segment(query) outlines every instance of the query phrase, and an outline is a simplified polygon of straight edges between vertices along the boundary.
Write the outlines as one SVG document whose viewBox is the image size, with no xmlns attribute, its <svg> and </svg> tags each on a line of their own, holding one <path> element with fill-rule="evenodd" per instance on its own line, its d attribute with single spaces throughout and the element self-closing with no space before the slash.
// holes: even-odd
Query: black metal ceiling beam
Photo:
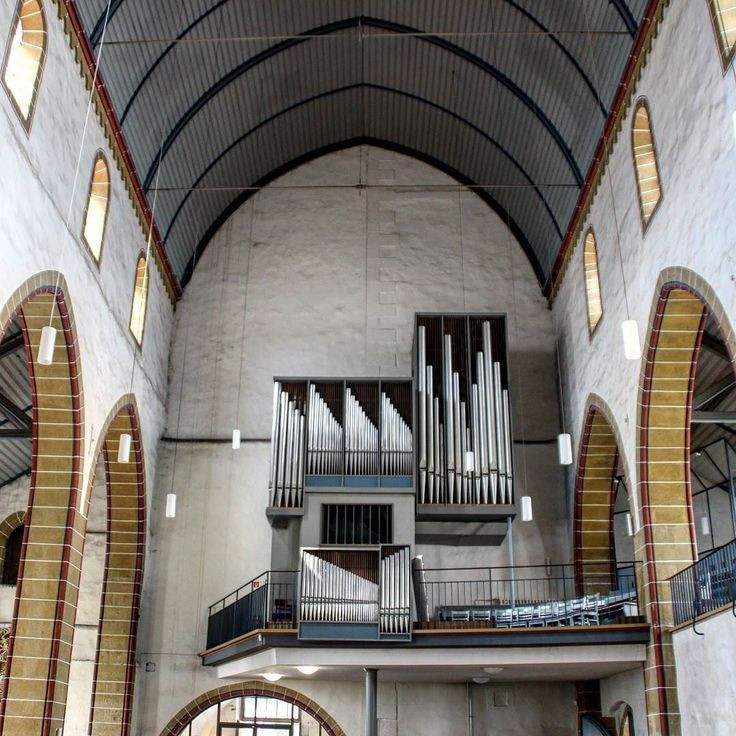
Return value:
<svg viewBox="0 0 736 736">
<path fill-rule="evenodd" d="M 198 261 L 210 240 L 228 218 L 259 189 L 288 172 L 310 161 L 330 153 L 363 144 L 380 147 L 418 159 L 442 171 L 462 184 L 471 186 L 475 183 L 444 162 L 429 155 L 406 146 L 383 140 L 364 136 L 359 136 L 354 138 L 333 143 L 305 153 L 271 172 L 253 185 L 253 189 L 247 190 L 235 198 L 220 214 L 213 222 L 197 244 L 180 280 L 182 288 L 186 286 Z M 507 225 L 527 256 L 537 277 L 541 282 L 543 275 L 541 266 L 531 245 L 520 228 L 507 211 L 484 189 L 474 189 L 475 193 L 489 205 Z"/>
<path fill-rule="evenodd" d="M 0 412 L 4 414 L 8 419 L 14 421 L 22 427 L 29 428 L 32 426 L 32 418 L 20 407 L 16 405 L 13 401 L 0 391 Z"/>
<path fill-rule="evenodd" d="M 13 440 L 31 438 L 32 434 L 32 428 L 17 428 L 15 429 L 0 429 L 0 440 Z"/>
<path fill-rule="evenodd" d="M 724 342 L 710 333 L 704 331 L 702 338 L 702 346 L 714 354 L 730 363 L 731 361 L 731 357 Z"/>
<path fill-rule="evenodd" d="M 523 90 L 497 68 L 466 50 L 442 38 L 430 35 L 418 37 L 418 40 L 431 44 L 463 59 L 486 72 L 518 98 L 540 122 L 550 135 L 566 160 L 578 187 L 582 186 L 583 176 L 570 148 L 559 131 L 537 103 Z M 164 140 L 160 154 L 157 152 L 149 167 L 143 182 L 143 190 L 147 193 L 150 189 L 157 167 L 181 133 L 202 108 L 241 75 L 263 62 L 292 47 L 309 40 L 306 36 L 285 40 L 257 54 L 234 68 L 209 88 L 184 114 L 177 122 Z M 367 17 L 356 17 L 318 27 L 307 32 L 304 36 L 325 35 L 361 25 L 378 28 L 398 33 L 416 33 L 417 29 L 388 21 Z"/>
<path fill-rule="evenodd" d="M 163 238 L 165 244 L 181 211 L 204 177 L 229 153 L 252 134 L 279 118 L 305 105 L 313 103 L 326 97 L 355 89 L 366 88 L 403 96 L 436 109 L 456 119 L 463 124 L 468 126 L 500 151 L 515 167 L 534 190 L 548 214 L 561 241 L 563 236 L 559 224 L 546 199 L 527 172 L 511 153 L 480 128 L 463 117 L 448 109 L 423 97 L 391 87 L 369 83 L 356 83 L 317 94 L 293 104 L 261 121 L 240 136 L 222 151 L 203 170 L 185 194 L 170 221 Z"/>
<path fill-rule="evenodd" d="M 621 18 L 628 32 L 632 39 L 635 39 L 638 29 L 638 25 L 625 0 L 608 0 L 614 7 Z"/>
<path fill-rule="evenodd" d="M 22 332 L 20 332 L 2 341 L 0 344 L 0 359 L 23 348 L 24 344 L 24 338 Z"/>
<path fill-rule="evenodd" d="M 513 0 L 504 1 L 546 34 L 546 36 L 567 58 L 581 77 L 595 99 L 605 118 L 608 112 L 591 80 L 582 68 L 575 57 L 559 39 L 551 33 L 547 27 L 534 15 Z M 175 47 L 177 42 L 182 39 L 200 23 L 229 0 L 220 0 L 193 21 L 182 31 L 178 34 L 175 41 L 170 43 L 147 70 L 128 100 L 120 118 L 121 127 L 131 107 L 144 85 L 155 69 Z M 104 23 L 104 12 L 98 19 L 90 36 L 90 45 L 94 48 L 99 41 Z M 124 0 L 114 0 L 110 9 L 110 19 L 111 19 Z M 634 20 L 634 26 L 635 32 L 637 27 Z M 624 2 L 623 7 L 628 11 Z"/>
<path fill-rule="evenodd" d="M 691 423 L 696 424 L 716 424 L 720 425 L 725 424 L 736 424 L 736 411 L 692 411 Z"/>
<path fill-rule="evenodd" d="M 106 14 L 108 17 L 108 25 L 124 1 L 125 0 L 111 0 L 109 11 L 108 13 L 106 6 L 104 11 L 98 18 L 92 30 L 89 35 L 89 41 L 91 48 L 95 48 L 100 40 L 105 23 Z"/>
</svg>

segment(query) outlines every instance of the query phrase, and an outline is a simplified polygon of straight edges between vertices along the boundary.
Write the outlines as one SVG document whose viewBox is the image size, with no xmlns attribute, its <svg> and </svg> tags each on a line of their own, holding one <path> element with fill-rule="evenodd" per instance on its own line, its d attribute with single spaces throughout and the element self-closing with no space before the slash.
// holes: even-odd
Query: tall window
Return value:
<svg viewBox="0 0 736 736">
<path fill-rule="evenodd" d="M 736 45 L 736 0 L 709 0 L 710 7 L 722 57 L 725 63 L 729 62 Z"/>
<path fill-rule="evenodd" d="M 598 263 L 597 250 L 595 236 L 591 229 L 586 236 L 584 247 L 584 271 L 589 327 L 590 333 L 592 334 L 599 322 L 603 312 L 602 305 Z"/>
<path fill-rule="evenodd" d="M 95 160 L 92 174 L 83 230 L 83 238 L 94 258 L 98 263 L 100 259 L 109 202 L 110 185 L 109 170 L 103 154 L 99 152 Z"/>
<path fill-rule="evenodd" d="M 146 310 L 147 302 L 148 278 L 147 262 L 145 256 L 141 254 L 137 262 L 133 297 L 130 322 L 130 328 L 139 346 L 142 344 Z"/>
<path fill-rule="evenodd" d="M 641 212 L 642 224 L 646 227 L 661 198 L 660 179 L 648 107 L 642 99 L 636 106 L 632 131 L 632 141 Z"/>
<path fill-rule="evenodd" d="M 45 21 L 39 0 L 20 0 L 17 6 L 15 19 L 5 52 L 2 76 L 3 83 L 25 127 L 29 128 L 36 100 L 46 48 L 46 38 Z"/>
</svg>

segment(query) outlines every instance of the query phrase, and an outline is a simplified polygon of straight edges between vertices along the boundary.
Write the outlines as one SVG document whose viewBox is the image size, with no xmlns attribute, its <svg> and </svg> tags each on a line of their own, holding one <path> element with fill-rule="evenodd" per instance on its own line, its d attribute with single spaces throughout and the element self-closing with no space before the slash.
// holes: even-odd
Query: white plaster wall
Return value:
<svg viewBox="0 0 736 736">
<path fill-rule="evenodd" d="M 736 620 L 729 609 L 698 624 L 696 629 L 705 636 L 698 636 L 689 626 L 674 633 L 672 638 L 677 670 L 677 685 L 682 723 L 682 736 L 699 736 L 704 733 L 710 736 L 728 736 L 733 730 L 733 724 L 736 717 L 736 663 L 732 654 L 736 649 Z"/>
<path fill-rule="evenodd" d="M 647 735 L 647 727 L 643 669 L 640 667 L 635 669 L 608 677 L 600 680 L 601 710 L 603 716 L 609 716 L 617 718 L 617 725 L 620 725 L 620 719 L 623 715 L 624 705 L 628 705 L 633 713 L 635 734 Z"/>
<path fill-rule="evenodd" d="M 83 488 L 88 484 L 103 424 L 119 397 L 130 392 L 137 397 L 146 469 L 148 503 L 153 497 L 158 437 L 162 434 L 167 382 L 167 365 L 173 310 L 158 272 L 152 263 L 143 348 L 138 350 L 128 327 L 137 254 L 146 248 L 146 242 L 94 111 L 91 115 L 82 147 L 78 181 L 74 187 L 75 170 L 86 115 L 88 94 L 54 6 L 47 2 L 45 6 L 48 35 L 48 50 L 30 135 L 23 129 L 4 90 L 0 88 L 0 207 L 0 255 L 0 305 L 4 304 L 23 282 L 42 270 L 58 270 L 65 278 L 76 325 L 83 394 L 84 427 Z M 104 150 L 111 172 L 111 198 L 101 261 L 98 268 L 80 238 L 93 161 L 98 149 Z M 76 664 L 69 690 L 68 717 L 88 714 L 91 667 L 83 675 Z M 0 36 L 4 45 L 16 3 L 0 3 Z M 20 498 L 16 506 L 22 510 L 27 506 L 27 478 Z M 0 490 L 2 504 L 12 491 L 6 486 Z M 88 546 L 89 555 L 95 554 L 93 541 Z M 67 229 L 67 211 L 71 213 Z"/>
<path fill-rule="evenodd" d="M 637 320 L 644 345 L 658 277 L 665 267 L 684 266 L 701 275 L 715 289 L 727 313 L 733 315 L 736 308 L 736 234 L 732 225 L 736 217 L 736 182 L 733 176 L 736 153 L 732 115 L 736 107 L 736 88 L 732 71 L 724 75 L 706 2 L 670 2 L 636 90 L 636 97 L 645 95 L 649 103 L 664 196 L 645 233 L 641 229 L 630 137 L 633 107 L 629 111 L 585 225 L 594 227 L 597 240 L 604 314 L 595 334 L 589 338 L 586 313 L 581 241 L 577 244 L 553 307 L 554 323 L 561 342 L 565 409 L 575 448 L 579 445 L 586 399 L 594 391 L 607 402 L 623 439 L 627 476 L 636 480 L 636 425 L 640 362 L 624 359 L 620 323 L 626 316 L 622 271 L 625 278 L 629 315 Z M 623 267 L 618 259 L 617 219 Z M 634 510 L 637 529 L 640 524 L 638 508 Z M 636 485 L 633 490 L 638 504 L 639 493 Z"/>
<path fill-rule="evenodd" d="M 554 440 L 559 430 L 552 318 L 527 258 L 502 221 L 475 194 L 455 191 L 413 191 L 404 184 L 454 184 L 446 175 L 407 157 L 371 147 L 358 147 L 329 155 L 294 170 L 241 206 L 217 233 L 203 255 L 178 307 L 172 352 L 166 435 L 184 440 L 161 443 L 157 483 L 161 495 L 173 488 L 179 499 L 176 519 L 164 520 L 162 504 L 154 508 L 148 569 L 151 573 L 144 602 L 141 662 L 152 661 L 157 671 L 145 673 L 138 723 L 142 733 L 155 733 L 186 702 L 219 683 L 193 654 L 205 647 L 206 606 L 270 567 L 272 533 L 265 517 L 273 376 L 410 376 L 414 312 L 507 312 L 515 439 L 552 440 L 548 444 L 516 445 L 517 493 L 528 492 L 535 499 L 535 522 L 515 527 L 516 559 L 520 564 L 569 559 L 567 512 Z M 445 565 L 507 564 L 505 548 L 446 548 Z M 228 444 L 235 425 L 243 431 L 244 448 L 235 453 Z M 380 187 L 359 189 L 360 181 Z"/>
</svg>

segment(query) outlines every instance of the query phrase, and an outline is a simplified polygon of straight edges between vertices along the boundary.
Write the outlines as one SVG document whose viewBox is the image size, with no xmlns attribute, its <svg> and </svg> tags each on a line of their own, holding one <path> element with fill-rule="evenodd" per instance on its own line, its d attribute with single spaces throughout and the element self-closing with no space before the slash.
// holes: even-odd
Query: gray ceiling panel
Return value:
<svg viewBox="0 0 736 736">
<path fill-rule="evenodd" d="M 393 0 L 190 0 L 114 0 L 106 30 L 101 69 L 135 165 L 150 201 L 159 186 L 155 217 L 176 275 L 184 281 L 190 277 L 193 253 L 202 247 L 227 208 L 247 195 L 254 186 L 319 151 L 358 140 L 370 140 L 417 154 L 470 184 L 508 219 L 544 285 L 559 251 L 644 13 L 647 0 L 557 0 L 548 3 L 537 0 L 420 0 L 398 3 Z M 107 3 L 103 0 L 78 0 L 76 4 L 92 47 L 99 52 Z M 158 183 L 156 175 L 160 150 L 162 163 Z"/>
</svg>

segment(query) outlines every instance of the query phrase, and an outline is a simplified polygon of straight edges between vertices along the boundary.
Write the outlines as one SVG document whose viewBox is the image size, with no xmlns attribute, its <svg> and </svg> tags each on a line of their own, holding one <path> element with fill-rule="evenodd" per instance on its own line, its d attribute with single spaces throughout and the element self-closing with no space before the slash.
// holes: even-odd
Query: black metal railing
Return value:
<svg viewBox="0 0 736 736">
<path fill-rule="evenodd" d="M 670 578 L 671 594 L 673 606 L 674 624 L 678 625 L 694 620 L 700 615 L 719 608 L 730 603 L 736 602 L 736 539 L 711 552 L 689 567 Z"/>
<path fill-rule="evenodd" d="M 207 650 L 255 630 L 264 629 L 293 628 L 296 624 L 296 571 L 266 571 L 210 606 L 208 610 Z"/>
<path fill-rule="evenodd" d="M 621 563 L 612 571 L 608 563 L 593 563 L 576 568 L 571 565 L 558 565 L 439 569 L 425 569 L 414 562 L 413 579 L 419 624 L 432 627 L 450 622 L 456 625 L 465 623 L 491 627 L 573 625 L 594 625 L 621 620 L 625 617 L 638 615 L 635 563 Z"/>
</svg>

